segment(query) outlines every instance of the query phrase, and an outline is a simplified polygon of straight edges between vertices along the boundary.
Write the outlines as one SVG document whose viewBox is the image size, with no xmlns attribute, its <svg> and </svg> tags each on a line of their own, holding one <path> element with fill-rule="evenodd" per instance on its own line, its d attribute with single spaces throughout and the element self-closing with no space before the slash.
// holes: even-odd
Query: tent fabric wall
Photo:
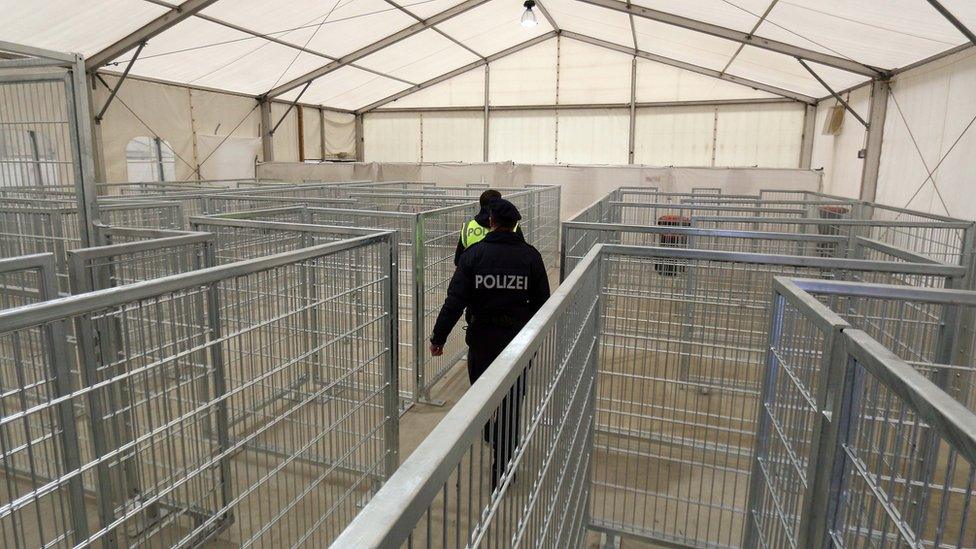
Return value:
<svg viewBox="0 0 976 549">
<path fill-rule="evenodd" d="M 715 111 L 713 107 L 705 106 L 689 107 L 640 108 L 636 110 L 635 128 L 635 149 L 634 162 L 640 164 L 661 165 L 708 166 L 712 165 L 715 127 Z"/>
<path fill-rule="evenodd" d="M 176 156 L 175 171 L 177 180 L 241 178 L 254 177 L 254 162 L 261 160 L 260 133 L 260 111 L 257 100 L 245 96 L 161 83 L 130 77 L 123 84 L 98 127 L 105 166 L 105 180 L 111 182 L 129 181 L 124 148 L 135 137 L 158 137 L 170 144 Z M 306 159 L 321 159 L 321 124 L 325 124 L 327 158 L 352 157 L 355 152 L 355 122 L 354 115 L 305 106 L 303 114 Z M 292 110 L 276 132 L 274 140 L 276 159 L 282 161 L 298 161 L 297 108 Z M 93 94 L 94 109 L 99 111 L 111 91 L 100 82 Z M 276 124 L 289 105 L 276 102 L 273 106 L 272 124 Z M 108 86 L 114 86 L 118 79 L 115 75 L 101 74 Z"/>
<path fill-rule="evenodd" d="M 422 160 L 432 162 L 448 161 L 477 162 L 483 160 L 484 140 L 484 113 L 474 112 L 448 112 L 446 113 L 424 113 L 420 115 L 422 119 Z"/>
<path fill-rule="evenodd" d="M 621 109 L 588 109 L 557 111 L 558 132 L 555 161 L 565 163 L 592 164 L 609 164 L 624 165 L 628 163 L 629 132 L 629 110 Z"/>
<path fill-rule="evenodd" d="M 303 132 L 304 156 L 305 159 L 322 159 L 322 142 L 321 138 L 322 118 L 322 112 L 320 109 L 305 107 L 301 107 L 302 111 L 302 128 Z"/>
<path fill-rule="evenodd" d="M 528 164 L 508 162 L 473 163 L 293 163 L 272 162 L 258 165 L 258 178 L 286 181 L 332 181 L 356 179 L 425 181 L 442 185 L 453 185 L 469 183 L 487 183 L 497 186 L 519 186 L 527 184 L 557 184 L 562 187 L 561 218 L 567 219 L 613 189 L 625 185 L 657 188 L 667 191 L 689 191 L 694 187 L 720 187 L 727 193 L 755 193 L 762 189 L 803 189 L 815 191 L 821 189 L 821 172 L 811 170 L 748 168 L 676 168 L 641 166 L 603 166 Z"/>
<path fill-rule="evenodd" d="M 365 161 L 384 161 L 395 162 L 399 161 L 414 162 L 419 161 L 421 157 L 421 121 L 420 114 L 414 113 L 375 113 L 364 117 L 363 131 L 365 144 Z"/>
<path fill-rule="evenodd" d="M 976 154 L 976 50 L 970 49 L 964 52 L 901 74 L 892 80 L 888 104 L 876 201 L 890 205 L 969 219 L 976 219 L 976 171 L 972 168 Z"/>
<path fill-rule="evenodd" d="M 891 80 L 883 138 L 876 199 L 880 203 L 969 219 L 976 219 L 976 196 L 972 191 L 976 178 L 971 166 L 976 154 L 976 75 L 976 50 L 971 48 L 932 63 L 898 74 Z M 842 131 L 838 136 L 823 135 L 822 130 L 828 110 L 838 103 L 834 100 L 825 100 L 818 105 L 812 168 L 824 168 L 824 192 L 859 197 L 863 160 L 858 158 L 858 151 L 864 147 L 865 130 L 850 113 L 846 113 Z M 865 86 L 851 91 L 847 100 L 862 117 L 868 119 L 870 87 Z M 935 170 L 931 181 L 927 172 Z"/>
<path fill-rule="evenodd" d="M 757 105 L 719 105 L 716 109 L 715 145 L 713 166 L 733 166 L 754 165 L 768 167 L 798 167 L 805 109 L 801 104 L 761 104 Z"/>
<path fill-rule="evenodd" d="M 489 117 L 489 161 L 496 162 L 509 160 L 514 162 L 535 163 L 553 162 L 556 154 L 557 116 L 555 111 L 493 111 Z"/>
<path fill-rule="evenodd" d="M 323 123 L 325 127 L 325 152 L 327 158 L 355 158 L 356 141 L 355 115 L 327 110 L 323 112 Z"/>
<path fill-rule="evenodd" d="M 811 168 L 822 169 L 824 173 L 824 192 L 854 198 L 859 198 L 863 160 L 858 157 L 858 152 L 865 146 L 865 131 L 863 125 L 849 112 L 845 111 L 843 123 L 840 133 L 836 135 L 827 135 L 823 133 L 828 114 L 834 106 L 840 105 L 835 99 L 820 101 L 817 108 L 817 117 L 814 129 L 814 142 Z M 869 113 L 870 87 L 861 87 L 846 94 L 845 100 L 866 121 Z"/>
<path fill-rule="evenodd" d="M 167 142 L 176 154 L 175 171 L 177 179 L 197 179 L 198 152 L 194 144 L 190 89 L 184 87 L 164 85 L 129 78 L 123 85 L 105 114 L 98 129 L 101 136 L 101 148 L 105 161 L 105 180 L 112 182 L 128 181 L 126 147 L 131 139 L 138 137 L 158 137 Z M 93 93 L 93 100 L 96 111 L 101 109 L 110 94 L 110 89 L 99 82 Z M 109 86 L 115 86 L 117 79 L 111 76 L 102 76 Z"/>
<path fill-rule="evenodd" d="M 789 168 L 798 167 L 805 110 L 799 103 L 752 103 L 687 107 L 644 107 L 637 109 L 635 125 L 635 163 L 655 165 L 712 166 L 751 166 Z M 620 108 L 492 110 L 489 116 L 489 160 L 493 162 L 557 163 L 626 165 L 628 161 L 629 135 L 629 110 Z M 381 162 L 404 162 L 479 161 L 482 157 L 482 112 L 386 112 L 374 111 L 364 116 L 366 160 Z"/>
<path fill-rule="evenodd" d="M 297 117 L 297 111 L 293 108 L 289 110 L 289 104 L 273 103 L 271 111 L 271 123 L 272 129 L 277 125 L 274 135 L 273 143 L 275 159 L 281 161 L 299 161 L 297 130 L 298 132 Z"/>
</svg>

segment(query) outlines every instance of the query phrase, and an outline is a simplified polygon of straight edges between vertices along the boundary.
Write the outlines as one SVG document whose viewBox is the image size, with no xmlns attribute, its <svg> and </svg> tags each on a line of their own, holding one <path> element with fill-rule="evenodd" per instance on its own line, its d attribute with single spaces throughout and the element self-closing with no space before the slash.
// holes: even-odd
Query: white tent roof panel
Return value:
<svg viewBox="0 0 976 549">
<path fill-rule="evenodd" d="M 367 72 L 340 86 L 332 73 L 320 76 L 312 71 L 362 48 L 376 44 L 458 5 L 474 5 L 477 0 L 362 0 L 218 0 L 196 15 L 188 17 L 151 39 L 132 70 L 135 75 L 258 95 L 297 78 L 298 87 L 278 97 L 295 97 L 303 78 L 319 78 L 302 100 L 335 100 L 351 108 L 361 108 L 409 85 Z M 890 70 L 903 67 L 965 43 L 965 36 L 926 0 L 763 0 L 634 0 L 634 4 L 689 19 L 678 26 L 652 20 L 653 14 L 632 16 L 639 50 L 816 97 L 825 97 L 828 92 L 789 55 L 744 46 L 734 41 L 690 29 L 701 22 L 777 41 L 807 50 L 806 57 L 824 54 Z M 517 24 L 523 10 L 520 0 L 490 0 L 437 24 L 438 29 L 464 44 L 463 48 L 430 28 L 392 41 L 356 63 L 410 82 L 420 83 L 553 30 L 537 8 L 538 27 L 526 29 Z M 93 56 L 176 6 L 184 0 L 0 0 L 0 40 Z M 578 0 L 542 0 L 561 30 L 632 48 L 634 39 L 624 0 L 615 10 Z M 555 56 L 540 59 L 500 60 L 492 64 L 492 72 L 517 74 L 524 82 L 502 83 L 491 91 L 496 104 L 534 104 L 555 102 L 555 83 L 547 69 L 555 67 Z M 865 81 L 866 77 L 814 63 L 809 64 L 836 90 Z M 976 29 L 976 0 L 940 0 L 942 5 L 971 30 Z M 617 97 L 620 93 L 605 94 L 606 78 L 591 78 L 589 92 L 578 88 L 579 97 Z M 714 93 L 738 93 L 724 84 L 714 84 Z M 680 82 L 661 94 L 685 94 Z M 682 72 L 670 72 L 689 82 L 699 79 Z M 712 92 L 697 86 L 692 95 Z M 131 59 L 131 50 L 115 61 Z M 353 66 L 342 74 L 356 74 Z"/>
<path fill-rule="evenodd" d="M 770 0 L 735 0 L 735 2 L 724 0 L 699 0 L 680 2 L 676 2 L 672 0 L 634 0 L 633 4 L 729 28 L 749 33 L 770 4 Z"/>
<path fill-rule="evenodd" d="M 26 0 L 0 0 L 0 40 L 60 51 L 76 52 L 88 56 L 103 49 L 167 11 L 166 8 L 140 0 L 45 0 L 41 2 Z"/>
<path fill-rule="evenodd" d="M 301 102 L 321 105 L 334 108 L 352 110 L 374 102 L 407 89 L 409 85 L 365 71 L 347 66 L 338 69 L 324 76 L 313 81 L 306 92 L 301 96 Z M 280 96 L 282 100 L 293 101 L 301 89 L 297 89 Z"/>
<path fill-rule="evenodd" d="M 715 70 L 722 70 L 738 48 L 738 43 L 654 21 L 638 18 L 634 22 L 637 35 L 637 42 L 640 50 Z"/>
<path fill-rule="evenodd" d="M 414 19 L 382 0 L 332 0 L 324 2 L 320 0 L 291 0 L 275 5 L 274 9 L 269 9 L 267 0 L 236 0 L 229 2 L 225 0 L 217 2 L 204 10 L 204 14 L 316 51 L 335 57 L 339 57 L 369 44 L 414 23 Z"/>
<path fill-rule="evenodd" d="M 630 99 L 630 88 L 629 84 L 632 65 L 632 56 L 603 48 L 599 48 L 573 40 L 563 40 L 561 46 L 559 80 L 559 104 L 627 103 Z M 621 85 L 622 81 L 629 85 Z"/>
<path fill-rule="evenodd" d="M 328 62 L 323 58 L 275 43 L 198 18 L 192 18 L 150 40 L 131 70 L 132 74 L 259 95 L 274 86 L 276 82 L 297 76 Z M 121 66 L 132 56 L 130 52 L 118 60 Z M 267 68 L 262 71 L 253 70 L 255 66 Z"/>
<path fill-rule="evenodd" d="M 551 39 L 522 51 L 517 54 L 500 59 L 491 64 L 490 75 L 491 82 L 490 91 L 490 104 L 510 106 L 515 105 L 525 105 L 556 104 L 556 60 L 557 40 Z"/>
<path fill-rule="evenodd" d="M 830 94 L 796 59 L 751 46 L 744 46 L 726 71 L 730 74 L 769 84 L 813 97 L 822 97 Z M 806 63 L 835 90 L 842 90 L 867 80 L 863 76 L 809 62 Z"/>
<path fill-rule="evenodd" d="M 686 71 L 670 66 L 638 58 L 636 93 L 638 102 L 651 102 L 742 99 L 765 98 L 777 98 L 778 96 L 730 82 Z"/>
<path fill-rule="evenodd" d="M 454 107 L 481 106 L 484 102 L 484 67 L 480 66 L 448 80 L 406 96 L 384 106 L 388 108 L 423 107 Z"/>
<path fill-rule="evenodd" d="M 454 43 L 432 29 L 428 29 L 368 56 L 357 62 L 361 66 L 416 83 L 420 83 L 472 62 L 477 61 L 478 57 Z"/>
<path fill-rule="evenodd" d="M 890 69 L 906 65 L 961 44 L 966 40 L 953 26 L 927 3 L 916 0 L 894 0 L 851 2 L 847 0 L 791 0 L 791 2 L 778 2 L 756 33 L 761 36 L 794 44 L 805 48 L 856 60 L 869 65 Z"/>
<path fill-rule="evenodd" d="M 521 10 L 513 9 L 511 0 L 493 0 L 489 2 L 437 25 L 437 28 L 463 43 L 485 57 L 554 30 L 542 16 L 538 14 L 538 25 L 530 29 L 520 26 Z"/>
<path fill-rule="evenodd" d="M 633 47 L 633 41 L 629 18 L 626 14 L 601 8 L 574 0 L 545 0 L 545 4 L 556 23 L 560 28 L 628 47 Z"/>
</svg>

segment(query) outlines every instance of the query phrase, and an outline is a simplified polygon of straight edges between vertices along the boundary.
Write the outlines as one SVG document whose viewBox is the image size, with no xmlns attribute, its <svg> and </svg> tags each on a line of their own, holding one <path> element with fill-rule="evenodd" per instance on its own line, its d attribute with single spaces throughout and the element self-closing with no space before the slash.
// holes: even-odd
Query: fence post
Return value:
<svg viewBox="0 0 976 549">
<path fill-rule="evenodd" d="M 774 290 L 774 296 L 771 304 L 767 345 L 765 374 L 757 407 L 757 416 L 758 420 L 754 445 L 750 478 L 750 486 L 747 498 L 745 531 L 742 547 L 759 547 L 760 538 L 756 514 L 759 512 L 759 495 L 763 488 L 763 473 L 761 460 L 765 458 L 768 442 L 770 423 L 766 406 L 772 396 L 779 370 L 772 349 L 778 344 L 782 331 L 782 317 L 784 312 L 785 298 L 778 290 Z"/>
<path fill-rule="evenodd" d="M 559 266 L 560 282 L 564 281 L 567 274 L 566 270 L 567 250 L 566 245 L 567 247 L 569 226 L 560 222 L 560 247 Z"/>
<path fill-rule="evenodd" d="M 414 283 L 412 290 L 414 294 L 413 327 L 415 381 L 414 398 L 417 402 L 429 400 L 429 391 L 425 384 L 425 374 L 424 369 L 426 356 L 425 354 L 427 338 L 424 325 L 425 315 L 425 303 L 424 264 L 425 260 L 424 239 L 425 219 L 423 214 L 419 213 L 414 216 L 412 227 L 413 246 L 413 261 Z"/>
<path fill-rule="evenodd" d="M 233 480 L 230 468 L 231 454 L 227 453 L 231 446 L 228 408 L 229 404 L 225 396 L 227 392 L 227 375 L 225 371 L 220 313 L 220 303 L 218 281 L 207 285 L 205 289 L 210 358 L 213 377 L 213 399 L 216 403 L 214 410 L 217 430 L 217 445 L 214 454 L 226 454 L 219 459 L 220 474 L 221 508 L 228 506 L 233 498 L 232 488 Z M 213 527 L 215 531 L 219 529 L 221 524 L 233 520 L 230 509 L 226 509 L 218 524 Z M 207 247 L 208 254 L 215 254 L 213 245 Z M 212 264 L 216 263 L 211 256 L 207 261 Z"/>
<path fill-rule="evenodd" d="M 388 316 L 385 329 L 387 333 L 388 358 L 384 372 L 384 380 L 386 387 L 384 394 L 384 411 L 386 424 L 384 432 L 386 449 L 385 470 L 386 478 L 390 477 L 399 465 L 399 386 L 398 377 L 399 373 L 398 300 L 398 261 L 397 232 L 392 232 L 385 248 L 382 269 L 386 269 L 387 286 L 384 296 L 384 311 Z"/>
<path fill-rule="evenodd" d="M 827 540 L 828 517 L 827 510 L 831 484 L 836 481 L 832 477 L 835 467 L 835 455 L 839 449 L 840 424 L 839 420 L 841 407 L 850 390 L 847 375 L 847 363 L 843 332 L 844 326 L 834 326 L 824 339 L 825 353 L 821 361 L 821 371 L 824 372 L 816 397 L 816 402 L 819 407 L 817 418 L 818 422 L 810 445 L 811 453 L 807 467 L 807 494 L 801 508 L 797 546 L 815 548 L 823 546 Z"/>
<path fill-rule="evenodd" d="M 65 475 L 75 473 L 67 484 L 70 511 L 73 528 L 75 545 L 80 545 L 89 536 L 82 474 L 78 472 L 81 466 L 80 449 L 81 443 L 77 430 L 77 422 L 73 399 L 67 399 L 57 405 L 58 420 L 61 426 L 60 434 L 62 449 L 63 469 L 60 474 Z M 45 361 L 51 365 L 57 397 L 65 397 L 73 392 L 71 359 L 77 355 L 68 352 L 68 345 L 66 320 L 59 320 L 42 326 L 45 343 Z M 38 271 L 41 279 L 42 301 L 57 299 L 59 292 L 54 259 Z"/>
</svg>

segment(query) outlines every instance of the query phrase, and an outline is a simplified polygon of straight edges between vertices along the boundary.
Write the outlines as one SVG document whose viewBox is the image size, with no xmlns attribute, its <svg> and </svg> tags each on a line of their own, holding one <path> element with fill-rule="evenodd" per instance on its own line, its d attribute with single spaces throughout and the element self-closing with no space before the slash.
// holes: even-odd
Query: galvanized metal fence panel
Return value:
<svg viewBox="0 0 976 549">
<path fill-rule="evenodd" d="M 594 397 L 601 270 L 595 256 L 558 289 L 517 338 L 404 463 L 336 541 L 334 547 L 466 546 L 479 547 L 583 547 L 585 539 Z M 498 467 L 494 482 L 492 472 L 493 458 Z"/>
<path fill-rule="evenodd" d="M 760 391 L 766 362 L 771 287 L 775 275 L 842 279 L 856 275 L 865 281 L 899 272 L 915 285 L 940 286 L 964 273 L 964 268 L 943 265 L 881 262 L 678 249 L 604 246 L 606 277 L 595 430 L 593 484 L 590 527 L 658 542 L 696 546 L 735 547 L 742 541 Z"/>
<path fill-rule="evenodd" d="M 973 334 L 970 314 L 976 306 L 976 293 L 874 284 L 785 279 L 776 281 L 769 354 L 750 498 L 751 516 L 746 545 L 805 547 L 822 545 L 830 539 L 836 546 L 895 545 L 950 547 L 971 547 L 976 541 L 976 523 L 967 510 L 976 493 L 971 471 L 973 461 L 960 460 L 953 445 L 959 438 L 946 436 L 942 425 L 918 417 L 920 407 L 975 407 L 974 394 Z M 881 366 L 899 362 L 914 386 L 932 384 L 925 401 L 905 401 L 904 387 L 897 389 L 878 379 Z M 856 346 L 868 348 L 876 361 L 873 379 L 852 357 L 850 336 L 862 333 Z"/>
<path fill-rule="evenodd" d="M 974 233 L 974 223 L 967 221 L 946 221 L 927 219 L 920 220 L 824 219 L 771 217 L 754 219 L 738 217 L 714 216 L 700 216 L 692 219 L 692 226 L 703 228 L 782 232 L 831 234 L 845 236 L 852 239 L 858 236 L 878 241 L 903 250 L 924 256 L 942 263 L 957 265 L 972 264 L 972 241 Z"/>
<path fill-rule="evenodd" d="M 76 207 L 57 206 L 44 208 L 28 207 L 0 207 L 0 251 L 5 257 L 49 252 L 55 255 L 60 287 L 63 293 L 69 293 L 67 250 L 83 247 L 83 239 L 80 231 L 81 223 Z M 133 227 L 177 229 L 183 226 L 178 204 L 169 202 L 147 202 L 127 205 L 114 205 L 103 209 L 102 215 L 107 221 Z"/>
<path fill-rule="evenodd" d="M 466 352 L 463 330 L 454 331 L 446 343 L 444 356 L 432 357 L 427 353 L 428 339 L 440 307 L 446 297 L 447 287 L 455 269 L 453 260 L 461 229 L 479 210 L 478 201 L 465 201 L 455 204 L 450 200 L 449 205 L 416 213 L 393 211 L 312 207 L 302 208 L 274 208 L 213 216 L 222 219 L 241 219 L 287 221 L 317 225 L 356 227 L 396 231 L 399 251 L 398 263 L 400 274 L 399 316 L 400 320 L 400 364 L 401 393 L 411 401 L 437 402 L 430 397 L 432 389 Z M 560 189 L 556 186 L 535 186 L 505 195 L 523 212 L 522 228 L 527 241 L 538 248 L 550 270 L 555 270 L 555 258 L 558 252 L 558 237 Z M 279 246 L 275 239 L 294 239 L 294 234 L 275 232 L 260 235 L 264 246 Z M 245 255 L 235 255 L 234 249 L 226 244 L 218 247 L 218 253 L 231 254 L 231 258 L 253 257 L 254 249 L 241 250 Z M 429 200 L 439 200 L 435 194 Z"/>
<path fill-rule="evenodd" d="M 395 270 L 391 270 L 393 251 L 384 233 L 234 264 L 191 272 L 0 312 L 0 346 L 9 366 L 25 375 L 8 379 L 0 428 L 0 471 L 5 479 L 0 508 L 0 535 L 5 546 L 96 545 L 193 545 L 204 543 L 299 545 L 328 543 L 395 466 L 397 429 L 395 359 Z M 65 351 L 68 323 L 73 323 L 85 344 L 81 354 L 82 386 L 70 384 L 71 355 Z M 121 326 L 115 337 L 105 337 L 107 325 Z M 77 417 L 75 408 L 88 409 L 89 417 Z M 349 314 L 361 308 L 366 315 Z"/>
</svg>

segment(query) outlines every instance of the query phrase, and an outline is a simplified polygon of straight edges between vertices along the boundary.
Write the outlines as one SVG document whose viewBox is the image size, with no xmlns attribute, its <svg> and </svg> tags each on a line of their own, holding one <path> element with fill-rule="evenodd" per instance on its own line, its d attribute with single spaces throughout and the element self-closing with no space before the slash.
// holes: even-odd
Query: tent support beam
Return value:
<svg viewBox="0 0 976 549">
<path fill-rule="evenodd" d="M 679 68 L 707 76 L 724 80 L 798 101 L 809 104 L 815 104 L 817 100 L 810 96 L 728 74 L 647 52 L 600 39 L 568 31 L 562 31 L 562 36 L 608 49 Z"/>
<path fill-rule="evenodd" d="M 807 105 L 805 110 L 804 119 L 804 124 L 802 137 L 799 164 L 799 168 L 804 169 L 811 169 L 813 149 L 815 135 L 817 107 L 812 105 Z"/>
<path fill-rule="evenodd" d="M 99 125 L 105 114 L 127 77 L 134 63 L 138 58 L 146 43 L 142 42 L 138 47 L 133 56 L 128 63 L 115 86 L 111 90 L 110 94 L 105 103 L 98 113 L 94 118 L 94 124 Z"/>
<path fill-rule="evenodd" d="M 186 0 L 165 13 L 116 42 L 96 53 L 86 60 L 86 70 L 92 71 L 110 62 L 138 45 L 147 41 L 209 6 L 213 4 L 218 0 Z"/>
<path fill-rule="evenodd" d="M 850 72 L 874 78 L 888 75 L 884 70 L 844 58 L 753 35 L 743 32 L 681 16 L 615 0 L 579 0 L 579 1 L 607 9 L 629 14 L 736 42 L 803 59 Z"/>
<path fill-rule="evenodd" d="M 866 133 L 860 195 L 861 200 L 874 202 L 876 198 L 883 137 L 889 90 L 889 80 L 875 80 L 872 84 L 870 103 L 869 122 Z"/>
<path fill-rule="evenodd" d="M 946 8 L 937 0 L 928 0 L 928 3 L 946 19 L 970 41 L 971 43 L 976 44 L 976 34 L 968 28 Z"/>
<path fill-rule="evenodd" d="M 260 103 L 260 123 L 263 159 L 264 162 L 270 162 L 274 161 L 274 156 L 273 135 L 271 127 L 271 120 L 272 116 L 271 109 L 271 102 L 263 99 Z"/>
<path fill-rule="evenodd" d="M 293 102 L 290 102 L 288 107 L 285 112 L 279 120 L 273 127 L 270 133 L 273 135 L 293 108 L 295 108 L 299 101 L 301 97 L 310 86 L 311 82 L 308 82 Z"/>
<path fill-rule="evenodd" d="M 490 93 L 490 64 L 486 62 L 484 66 L 485 73 L 484 76 L 484 103 L 483 126 L 483 162 L 488 162 L 489 156 L 489 133 L 490 103 L 489 99 Z"/>
<path fill-rule="evenodd" d="M 355 114 L 355 159 L 359 162 L 364 162 L 364 119 L 362 114 Z"/>
<path fill-rule="evenodd" d="M 431 27 L 435 32 L 453 43 L 477 57 L 484 59 L 484 56 L 448 34 L 437 27 Z M 419 22 L 423 24 L 424 20 L 422 18 L 392 0 L 383 0 L 388 4 L 394 7 L 398 10 Z"/>
<path fill-rule="evenodd" d="M 491 55 L 484 59 L 473 62 L 426 81 L 415 86 L 389 96 L 373 103 L 356 111 L 359 114 L 365 113 L 411 94 L 439 83 L 489 63 L 540 43 L 558 35 L 556 31 L 549 32 Z"/>
<path fill-rule="evenodd" d="M 369 55 L 417 34 L 454 17 L 460 15 L 489 1 L 490 0 L 466 0 L 461 3 L 439 13 L 421 22 L 416 23 L 410 26 L 342 57 L 337 60 L 316 69 L 269 90 L 264 96 L 273 97 L 280 95 L 357 61 Z"/>
<path fill-rule="evenodd" d="M 540 0 L 536 0 L 535 3 L 540 12 L 550 25 L 555 31 L 559 32 L 560 28 L 548 10 L 543 4 Z"/>
<path fill-rule="evenodd" d="M 850 113 L 867 129 L 869 128 L 869 124 L 836 92 L 802 59 L 796 58 L 799 62 L 824 88 Z"/>
<path fill-rule="evenodd" d="M 633 56 L 632 62 L 630 82 L 631 86 L 630 93 L 629 118 L 629 133 L 628 164 L 634 164 L 635 156 L 635 146 L 636 114 L 636 89 L 637 67 L 637 57 Z"/>
<path fill-rule="evenodd" d="M 685 101 L 635 102 L 635 109 L 654 108 L 691 107 L 699 106 L 773 104 L 795 104 L 795 101 L 784 98 L 754 98 L 750 99 L 693 100 Z M 489 112 L 536 111 L 547 111 L 558 110 L 563 111 L 601 109 L 612 109 L 625 110 L 630 108 L 630 103 L 598 103 L 564 104 L 502 105 L 490 105 Z M 471 106 L 445 107 L 409 107 L 380 109 L 375 112 L 392 113 L 434 113 L 457 112 L 482 113 L 483 108 L 480 104 Z"/>
<path fill-rule="evenodd" d="M 324 161 L 326 157 L 326 139 L 325 124 L 324 115 L 325 111 L 322 107 L 318 107 L 318 112 L 319 125 L 320 133 L 320 160 Z"/>
</svg>

